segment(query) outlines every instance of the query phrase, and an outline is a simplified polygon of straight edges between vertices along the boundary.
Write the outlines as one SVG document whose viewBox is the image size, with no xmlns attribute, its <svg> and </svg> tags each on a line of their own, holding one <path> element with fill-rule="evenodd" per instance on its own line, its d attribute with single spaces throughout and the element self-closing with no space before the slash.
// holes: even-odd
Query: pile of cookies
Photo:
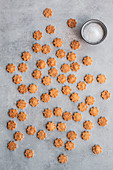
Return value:
<svg viewBox="0 0 113 170">
<path fill-rule="evenodd" d="M 49 86 L 52 82 L 52 78 L 56 77 L 57 82 L 63 85 L 66 81 L 70 84 L 73 84 L 77 82 L 77 77 L 73 74 L 80 69 L 80 64 L 74 60 L 77 58 L 75 52 L 69 52 L 66 56 L 66 52 L 62 49 L 57 49 L 56 53 L 56 57 L 63 59 L 65 56 L 71 64 L 66 64 L 61 65 L 62 74 L 58 75 L 58 71 L 55 67 L 57 63 L 56 59 L 51 57 L 46 62 L 41 59 L 37 61 L 37 69 L 33 71 L 32 75 L 34 79 L 41 79 L 42 85 Z M 94 107 L 95 99 L 92 95 L 86 96 L 85 101 L 78 104 L 78 108 L 79 112 L 75 112 L 72 116 L 71 112 L 63 111 L 61 107 L 57 107 L 52 110 L 46 107 L 43 112 L 43 116 L 46 118 L 51 118 L 53 114 L 57 117 L 62 117 L 62 119 L 66 121 L 71 121 L 73 118 L 73 121 L 80 122 L 82 118 L 81 112 L 87 111 L 88 106 L 92 106 L 89 110 L 89 115 L 96 117 L 99 113 L 99 109 L 96 107 Z M 24 94 L 28 92 L 31 93 L 36 93 L 38 89 L 36 84 L 32 83 L 28 87 L 24 84 L 21 84 L 23 80 L 21 75 L 15 74 L 12 79 L 14 83 L 18 85 L 18 89 L 19 93 Z M 40 97 L 41 102 L 49 102 L 53 98 L 57 98 L 59 95 L 59 91 L 55 88 L 49 89 L 49 93 L 43 93 Z M 64 85 L 61 90 L 64 95 L 68 95 L 70 100 L 73 102 L 78 102 L 80 98 L 79 94 L 75 92 L 73 94 L 70 86 Z M 86 120 L 83 124 L 85 130 L 81 134 L 81 138 L 86 141 L 90 139 L 91 136 L 90 131 L 94 125 L 90 120 Z M 83 91 L 86 89 L 87 85 L 93 83 L 94 79 L 93 75 L 87 74 L 82 81 L 78 82 L 77 85 L 78 90 Z M 27 119 L 27 115 L 25 112 L 21 111 L 18 113 L 17 109 L 11 108 L 13 109 L 9 109 L 8 114 L 10 118 L 15 118 L 17 117 L 19 121 L 24 121 Z M 57 128 L 58 131 L 62 132 L 66 130 L 66 123 L 60 122 L 56 125 L 54 122 L 50 121 L 46 125 L 47 131 L 53 131 Z M 70 140 L 65 143 L 65 147 L 68 150 L 73 150 L 75 146 L 73 142 L 71 142 L 77 138 L 77 132 L 70 130 L 67 134 L 67 138 Z M 51 52 L 51 47 L 46 44 L 42 46 L 38 43 L 35 43 L 32 48 L 35 53 L 41 52 L 47 54 Z M 16 141 L 21 141 L 24 137 L 21 132 L 15 132 L 14 137 L 15 141 L 10 141 L 8 144 L 8 149 L 14 151 L 17 147 Z M 29 104 L 33 107 L 37 107 L 40 103 L 39 99 L 33 97 L 29 99 Z M 21 99 L 16 102 L 17 108 L 23 110 L 27 104 L 25 100 Z M 26 133 L 29 135 L 36 135 L 36 128 L 31 125 L 26 128 Z M 23 62 L 18 65 L 18 70 L 22 73 L 26 72 L 28 68 L 27 64 Z M 46 133 L 43 129 L 37 132 L 37 138 L 41 140 L 46 140 Z M 64 145 L 64 141 L 60 138 L 54 139 L 54 146 L 60 148 Z M 14 73 L 17 67 L 13 64 L 9 64 L 5 67 L 8 73 Z M 58 48 L 62 46 L 63 42 L 61 38 L 55 38 L 53 41 L 53 45 Z M 25 51 L 22 55 L 22 61 L 28 61 L 32 58 L 30 52 Z M 102 84 L 106 82 L 106 76 L 103 74 L 99 74 L 96 79 L 98 83 Z M 9 120 L 6 127 L 10 130 L 14 130 L 16 128 L 16 124 L 14 120 Z M 93 61 L 91 57 L 85 56 L 82 61 L 85 66 L 91 65 Z M 79 49 L 80 45 L 79 41 L 73 40 L 69 46 L 74 50 Z M 94 154 L 98 154 L 103 151 L 100 145 L 95 145 L 91 148 Z M 33 39 L 40 40 L 43 36 L 42 32 L 38 30 L 33 33 Z M 57 160 L 61 163 L 66 163 L 68 159 L 65 154 L 60 154 Z M 67 22 L 68 27 L 72 28 L 76 27 L 77 21 L 71 18 Z M 108 90 L 101 91 L 101 97 L 105 100 L 110 98 L 110 94 Z M 46 30 L 47 34 L 53 34 L 55 31 L 55 27 L 52 25 L 47 25 Z M 30 149 L 26 149 L 24 153 L 27 158 L 32 158 L 34 154 L 34 151 Z M 107 125 L 107 119 L 101 116 L 98 120 L 99 126 L 103 126 Z M 53 13 L 51 9 L 46 8 L 43 13 L 46 18 L 51 17 Z M 50 68 L 48 72 L 48 76 L 42 77 L 42 72 L 40 71 L 46 67 L 46 63 Z M 74 73 L 66 76 L 64 73 L 68 73 L 71 69 Z"/>
</svg>

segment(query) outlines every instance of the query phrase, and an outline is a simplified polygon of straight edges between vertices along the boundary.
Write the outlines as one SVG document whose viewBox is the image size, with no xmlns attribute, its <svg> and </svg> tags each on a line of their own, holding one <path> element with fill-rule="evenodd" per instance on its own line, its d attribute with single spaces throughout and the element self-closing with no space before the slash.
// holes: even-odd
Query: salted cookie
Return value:
<svg viewBox="0 0 113 170">
<path fill-rule="evenodd" d="M 61 138 L 58 138 L 54 140 L 54 146 L 60 148 L 62 147 L 64 143 Z"/>
<path fill-rule="evenodd" d="M 45 109 L 43 112 L 44 117 L 46 118 L 50 118 L 53 114 L 52 110 L 48 109 Z"/>
<path fill-rule="evenodd" d="M 32 126 L 28 126 L 26 130 L 27 134 L 32 135 L 34 135 L 36 132 L 36 128 Z"/>
<path fill-rule="evenodd" d="M 16 109 L 10 109 L 8 113 L 9 117 L 13 118 L 17 117 L 18 113 Z"/>
<path fill-rule="evenodd" d="M 50 73 L 48 74 L 52 77 L 56 77 L 58 74 L 58 70 L 55 68 L 51 68 L 48 73 Z"/>
<path fill-rule="evenodd" d="M 77 133 L 76 135 L 75 131 L 69 131 L 67 134 L 67 138 L 70 140 L 75 140 L 77 137 Z"/>
<path fill-rule="evenodd" d="M 86 104 L 91 105 L 93 105 L 95 101 L 94 97 L 90 96 L 88 96 L 88 98 L 87 96 L 85 100 Z"/>
<path fill-rule="evenodd" d="M 78 90 L 81 90 L 82 91 L 86 89 L 86 85 L 84 81 L 83 83 L 82 81 L 78 83 L 77 86 Z"/>
<path fill-rule="evenodd" d="M 43 11 L 43 15 L 48 18 L 52 16 L 53 13 L 51 9 L 47 8 Z"/>
<path fill-rule="evenodd" d="M 71 90 L 70 86 L 67 86 L 67 85 L 62 88 L 62 93 L 66 95 L 67 95 L 71 94 L 72 88 Z"/>
<path fill-rule="evenodd" d="M 22 133 L 20 132 L 16 132 L 14 135 L 15 142 L 16 141 L 22 141 L 23 137 L 24 138 Z"/>
<path fill-rule="evenodd" d="M 62 112 L 62 108 L 58 107 L 54 108 L 54 112 L 53 110 L 54 115 L 58 117 L 61 116 L 62 116 L 63 110 Z"/>
<path fill-rule="evenodd" d="M 61 164 L 66 163 L 68 160 L 66 155 L 65 154 L 61 154 L 60 156 L 59 154 L 58 160 Z"/>
<path fill-rule="evenodd" d="M 65 56 L 65 51 L 63 49 L 59 49 L 58 51 L 57 49 L 56 56 L 59 58 L 64 58 Z"/>
<path fill-rule="evenodd" d="M 110 92 L 106 90 L 104 90 L 101 94 L 101 96 L 104 100 L 108 100 L 106 99 L 110 98 Z"/>
<path fill-rule="evenodd" d="M 46 66 L 46 62 L 43 60 L 38 60 L 37 63 L 37 67 L 40 69 L 44 69 Z"/>
<path fill-rule="evenodd" d="M 42 32 L 40 31 L 35 31 L 33 34 L 33 38 L 37 40 L 40 40 L 42 37 Z"/>
<path fill-rule="evenodd" d="M 72 84 L 74 84 L 75 83 L 77 78 L 74 76 L 76 75 L 70 74 L 67 79 L 68 82 Z"/>
<path fill-rule="evenodd" d="M 17 149 L 17 145 L 14 141 L 10 141 L 8 144 L 8 149 L 14 151 L 15 151 L 16 147 Z"/>
<path fill-rule="evenodd" d="M 85 57 L 84 57 L 82 61 L 83 61 L 83 64 L 87 66 L 91 65 L 93 61 L 91 57 L 87 56 Z"/>
<path fill-rule="evenodd" d="M 16 124 L 15 121 L 11 121 L 11 119 L 7 124 L 7 128 L 10 130 L 14 130 L 16 128 Z"/>
<path fill-rule="evenodd" d="M 97 76 L 97 82 L 101 84 L 105 83 L 106 81 L 106 76 L 102 74 L 101 74 Z"/>
<path fill-rule="evenodd" d="M 23 73 L 24 72 L 26 72 L 28 68 L 26 63 L 21 63 L 20 65 L 19 63 L 18 70 Z"/>
<path fill-rule="evenodd" d="M 53 34 L 55 31 L 55 27 L 51 25 L 48 25 L 46 28 L 46 32 L 49 34 Z"/>
<path fill-rule="evenodd" d="M 49 45 L 46 44 L 42 46 L 42 52 L 45 54 L 47 54 L 51 52 L 51 49 Z"/>
<path fill-rule="evenodd" d="M 56 62 L 57 63 L 55 58 L 49 58 L 47 61 L 47 63 L 49 67 L 53 67 L 56 66 Z"/>
<path fill-rule="evenodd" d="M 62 84 L 64 84 L 66 82 L 67 78 L 64 74 L 60 74 L 57 78 L 57 81 Z"/>
<path fill-rule="evenodd" d="M 73 150 L 75 147 L 74 143 L 71 141 L 67 141 L 65 145 L 65 148 L 68 150 Z"/>
<path fill-rule="evenodd" d="M 62 132 L 66 130 L 66 124 L 61 122 L 57 124 L 57 130 Z"/>
<path fill-rule="evenodd" d="M 42 130 L 40 130 L 37 134 L 38 139 L 43 140 L 46 138 L 46 133 Z"/>
<path fill-rule="evenodd" d="M 18 86 L 18 91 L 23 94 L 27 93 L 28 89 L 27 90 L 27 86 L 22 84 L 23 85 Z"/>
<path fill-rule="evenodd" d="M 83 133 L 82 131 L 81 138 L 86 141 L 90 139 L 91 135 L 89 131 L 84 131 Z"/>
<path fill-rule="evenodd" d="M 82 114 L 78 113 L 80 112 L 75 112 L 77 113 L 74 113 L 72 118 L 73 118 L 74 121 L 79 122 L 80 122 L 82 118 Z"/>
<path fill-rule="evenodd" d="M 34 70 L 32 74 L 35 79 L 40 79 L 42 76 L 42 72 L 39 70 Z"/>
<path fill-rule="evenodd" d="M 80 45 L 79 41 L 73 40 L 75 41 L 72 41 L 70 45 L 72 49 L 76 50 L 79 49 Z"/>
<path fill-rule="evenodd" d="M 23 109 L 26 108 L 27 103 L 23 100 L 19 100 L 19 102 L 18 100 L 16 105 L 19 109 Z"/>
<path fill-rule="evenodd" d="M 57 98 L 55 97 L 59 96 L 59 91 L 56 89 L 54 88 L 49 91 L 50 95 L 52 98 Z"/>
<path fill-rule="evenodd" d="M 22 59 L 25 61 L 29 61 L 31 59 L 31 55 L 30 52 L 26 52 L 26 50 L 23 54 L 22 52 Z"/>
<path fill-rule="evenodd" d="M 29 101 L 29 103 L 32 107 L 36 107 L 39 103 L 39 101 L 36 97 L 32 97 Z"/>
<path fill-rule="evenodd" d="M 27 114 L 24 112 L 20 112 L 18 115 L 18 120 L 21 121 L 25 121 L 27 118 Z"/>
<path fill-rule="evenodd" d="M 104 117 L 100 117 L 98 120 L 98 124 L 101 126 L 103 126 L 107 125 L 108 120 Z"/>
<path fill-rule="evenodd" d="M 82 102 L 80 104 L 79 102 L 78 109 L 83 112 L 87 110 L 88 107 L 86 103 Z"/>
<path fill-rule="evenodd" d="M 100 154 L 102 151 L 102 147 L 101 149 L 100 145 L 94 145 L 92 148 L 93 153 L 96 154 Z"/>
<path fill-rule="evenodd" d="M 70 95 L 70 99 L 72 102 L 76 102 L 79 101 L 79 97 L 80 98 L 78 94 L 76 93 L 74 93 Z"/>
<path fill-rule="evenodd" d="M 72 116 L 70 112 L 64 112 L 62 116 L 63 119 L 67 121 L 71 120 L 72 118 Z"/>
<path fill-rule="evenodd" d="M 63 43 L 62 39 L 61 38 L 57 38 L 53 40 L 53 45 L 56 47 L 61 47 Z"/>
<path fill-rule="evenodd" d="M 92 107 L 92 109 L 91 107 L 89 111 L 90 115 L 94 116 L 94 117 L 98 115 L 99 111 L 97 107 Z"/>
<path fill-rule="evenodd" d="M 34 154 L 34 151 L 30 149 L 27 149 L 27 151 L 26 149 L 24 153 L 25 157 L 30 158 L 32 158 Z"/>
<path fill-rule="evenodd" d="M 88 74 L 84 77 L 84 81 L 88 84 L 92 83 L 94 80 L 93 75 L 89 74 Z"/>
<path fill-rule="evenodd" d="M 36 43 L 35 43 L 32 48 L 34 52 L 38 53 L 41 52 L 42 48 L 40 44 Z"/>
<path fill-rule="evenodd" d="M 20 84 L 22 81 L 22 77 L 19 75 L 15 75 L 13 78 L 13 82 L 16 84 Z"/>
<path fill-rule="evenodd" d="M 49 76 L 45 76 L 42 80 L 42 83 L 46 86 L 51 84 L 52 82 L 50 77 Z"/>
<path fill-rule="evenodd" d="M 90 121 L 86 121 L 83 123 L 83 127 L 87 130 L 91 130 L 93 127 L 93 123 L 89 120 Z"/>
<path fill-rule="evenodd" d="M 49 102 L 50 100 L 50 95 L 46 93 L 43 93 L 41 96 L 41 102 L 42 100 L 45 104 L 45 102 Z"/>
<path fill-rule="evenodd" d="M 65 73 L 69 72 L 70 71 L 70 67 L 69 64 L 63 64 L 61 67 L 61 71 Z"/>
<path fill-rule="evenodd" d="M 68 27 L 72 28 L 76 27 L 77 22 L 76 21 L 75 19 L 70 18 L 67 22 Z"/>
<path fill-rule="evenodd" d="M 38 89 L 36 85 L 34 84 L 30 84 L 28 87 L 28 91 L 31 93 L 36 93 Z"/>
<path fill-rule="evenodd" d="M 46 126 L 46 127 L 48 131 L 54 131 L 56 129 L 56 125 L 52 122 L 48 122 Z"/>
<path fill-rule="evenodd" d="M 68 61 L 73 62 L 71 61 L 75 61 L 76 57 L 76 54 L 72 52 L 69 52 L 67 56 Z"/>
<path fill-rule="evenodd" d="M 15 71 L 16 67 L 14 64 L 8 64 L 6 67 L 7 72 L 12 73 Z"/>
<path fill-rule="evenodd" d="M 70 67 L 72 71 L 73 71 L 77 72 L 80 68 L 80 66 L 77 62 L 73 62 Z"/>
</svg>

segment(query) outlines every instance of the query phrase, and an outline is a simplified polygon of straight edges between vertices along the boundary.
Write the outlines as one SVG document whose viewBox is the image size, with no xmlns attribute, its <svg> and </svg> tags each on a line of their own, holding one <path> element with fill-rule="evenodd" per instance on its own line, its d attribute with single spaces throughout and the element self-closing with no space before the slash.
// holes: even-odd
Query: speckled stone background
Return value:
<svg viewBox="0 0 113 170">
<path fill-rule="evenodd" d="M 113 99 L 111 94 L 111 99 L 104 101 L 100 96 L 101 92 L 106 89 L 113 93 L 113 0 L 55 0 L 0 0 L 0 69 L 0 122 L 0 170 L 69 170 L 113 170 Z M 45 127 L 46 121 L 52 121 L 56 123 L 61 121 L 66 122 L 59 118 L 53 116 L 49 119 L 44 118 L 42 112 L 47 107 L 51 109 L 57 106 L 62 107 L 63 111 L 70 111 L 72 114 L 77 111 L 77 107 L 78 103 L 73 103 L 70 101 L 68 96 L 63 95 L 61 91 L 62 85 L 57 83 L 56 78 L 52 78 L 52 83 L 48 88 L 41 84 L 41 80 L 36 80 L 30 75 L 36 68 L 36 61 L 43 58 L 46 62 L 48 57 L 55 57 L 57 61 L 57 68 L 59 69 L 59 73 L 61 73 L 60 68 L 61 64 L 65 63 L 69 63 L 66 58 L 62 59 L 58 59 L 55 55 L 57 49 L 52 44 L 53 39 L 57 37 L 62 38 L 63 42 L 64 42 L 62 48 L 67 52 L 73 51 L 70 47 L 70 42 L 75 39 L 79 40 L 81 45 L 80 49 L 76 51 L 77 57 L 76 61 L 80 63 L 81 69 L 75 74 L 78 82 L 84 78 L 85 74 L 90 73 L 94 75 L 95 80 L 93 84 L 88 85 L 86 90 L 83 92 L 79 92 L 76 87 L 76 84 L 72 85 L 71 84 L 72 92 L 78 92 L 80 96 L 80 102 L 84 101 L 85 97 L 88 95 L 93 95 L 96 100 L 94 106 L 98 107 L 100 112 L 96 118 L 89 115 L 88 111 L 82 113 L 83 117 L 82 121 L 79 123 L 74 122 L 73 120 L 66 123 L 67 127 L 66 132 L 62 133 L 56 130 L 53 132 L 48 132 Z M 82 40 L 80 36 L 80 29 L 82 24 L 90 18 L 96 18 L 102 20 L 108 28 L 108 35 L 105 41 L 99 45 L 95 46 L 89 45 Z M 6 126 L 7 123 L 10 119 L 8 115 L 8 110 L 11 108 L 16 108 L 16 101 L 23 98 L 28 103 L 25 111 L 29 117 L 25 122 L 20 122 L 16 118 L 14 119 L 17 124 L 17 128 L 13 131 L 9 131 Z M 55 99 L 51 99 L 50 103 L 40 103 L 37 108 L 33 108 L 28 104 L 29 100 L 33 95 L 39 99 L 42 92 L 49 92 L 47 91 L 53 87 L 59 89 L 60 95 Z M 70 130 L 75 130 L 79 137 L 74 141 L 75 145 L 75 149 L 72 151 L 66 151 L 64 147 L 60 149 L 53 146 L 53 142 L 55 138 L 60 137 L 63 139 L 64 143 L 67 141 L 66 134 Z M 8 74 L 5 69 L 8 63 L 13 63 L 17 66 L 22 62 L 21 55 L 22 51 L 30 51 L 32 58 L 30 61 L 26 62 L 28 66 L 28 71 L 25 73 L 19 73 L 16 68 L 16 72 L 12 74 Z M 31 83 L 36 83 L 39 89 L 36 94 L 32 94 L 28 93 L 24 95 L 20 94 L 17 90 L 17 86 L 12 81 L 13 74 L 20 74 L 23 78 L 23 84 L 29 85 Z M 32 36 L 34 30 L 41 30 L 43 33 L 43 37 L 40 41 L 41 45 L 48 43 L 52 49 L 50 54 L 46 55 L 42 53 L 37 54 L 32 52 L 32 46 L 35 41 Z M 47 133 L 47 138 L 43 141 L 38 140 L 35 135 L 31 136 L 27 135 L 25 130 L 28 125 L 32 125 L 36 127 L 37 131 L 41 129 L 45 130 Z M 94 122 L 94 127 L 91 131 L 91 139 L 87 142 L 82 140 L 80 136 L 82 131 L 84 131 L 83 124 L 84 120 L 90 120 Z M 18 146 L 15 152 L 12 152 L 7 149 L 7 143 L 11 140 L 13 140 L 13 135 L 16 131 L 20 131 L 24 134 L 24 138 L 22 142 L 17 142 Z M 92 66 L 87 67 L 82 64 L 82 58 L 87 55 L 91 56 L 93 60 Z M 101 73 L 106 74 L 107 80 L 105 84 L 101 85 L 96 82 L 96 76 Z M 72 29 L 65 24 L 70 17 L 76 18 L 78 23 L 76 28 Z M 57 160 L 58 155 L 62 153 L 66 154 L 68 157 L 68 162 L 63 165 L 59 164 Z M 28 148 L 34 149 L 34 158 L 29 160 L 24 157 L 24 150 Z M 105 116 L 108 120 L 108 125 L 105 127 L 99 127 L 97 121 L 100 116 Z M 92 153 L 92 146 L 95 144 L 100 144 L 102 148 L 102 152 L 99 156 Z M 46 26 L 53 23 L 57 31 L 52 35 L 48 35 L 45 30 Z M 53 12 L 53 16 L 49 19 L 43 16 L 43 10 L 47 7 L 51 8 Z M 47 75 L 49 68 L 48 66 L 42 71 L 43 75 Z M 67 75 L 74 72 L 70 71 Z"/>
</svg>

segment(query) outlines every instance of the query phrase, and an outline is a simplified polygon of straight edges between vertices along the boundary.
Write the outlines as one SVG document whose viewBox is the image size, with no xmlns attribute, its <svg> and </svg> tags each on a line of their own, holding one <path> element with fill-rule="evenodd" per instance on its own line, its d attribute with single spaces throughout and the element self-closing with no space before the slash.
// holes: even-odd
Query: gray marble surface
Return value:
<svg viewBox="0 0 113 170">
<path fill-rule="evenodd" d="M 111 94 L 111 99 L 105 101 L 100 97 L 100 93 L 104 90 L 109 90 L 112 94 L 113 88 L 113 0 L 55 0 L 41 0 L 43 1 L 35 0 L 0 0 L 0 76 L 0 122 L 0 170 L 54 170 L 99 170 L 113 170 L 113 99 Z M 88 111 L 84 112 L 82 121 L 79 123 L 72 121 L 66 122 L 67 128 L 65 133 L 61 133 L 56 130 L 53 132 L 48 132 L 45 127 L 46 121 L 52 121 L 56 123 L 61 121 L 65 122 L 62 118 L 58 118 L 54 116 L 48 120 L 44 118 L 42 113 L 44 109 L 48 107 L 52 109 L 57 106 L 62 107 L 63 111 L 70 111 L 72 114 L 77 111 L 77 103 L 73 103 L 70 101 L 68 96 L 64 96 L 61 92 L 62 85 L 57 83 L 56 78 L 52 78 L 52 83 L 48 88 L 41 84 L 41 80 L 36 80 L 30 75 L 36 68 L 36 61 L 43 58 L 46 62 L 48 57 L 55 57 L 57 61 L 57 68 L 59 69 L 59 73 L 61 73 L 60 68 L 61 64 L 65 63 L 69 63 L 66 58 L 62 59 L 58 59 L 55 54 L 57 48 L 53 47 L 52 42 L 55 37 L 61 37 L 64 43 L 62 47 L 66 52 L 66 53 L 71 51 L 70 42 L 75 39 L 79 40 L 81 45 L 80 49 L 76 51 L 77 57 L 76 61 L 80 63 L 82 69 L 75 73 L 78 82 L 84 78 L 85 74 L 89 73 L 93 74 L 95 79 L 97 75 L 103 73 L 106 75 L 107 79 L 106 83 L 102 85 L 98 84 L 95 80 L 93 84 L 87 86 L 87 89 L 83 92 L 79 92 L 76 87 L 76 84 L 72 85 L 71 84 L 72 92 L 78 92 L 80 96 L 80 102 L 84 101 L 85 97 L 88 95 L 93 95 L 96 100 L 94 106 L 98 107 L 100 112 L 96 118 L 89 115 Z M 82 24 L 90 18 L 94 18 L 102 20 L 106 25 L 108 29 L 108 35 L 105 41 L 99 45 L 95 46 L 89 45 L 82 40 L 79 33 Z M 8 110 L 11 108 L 16 108 L 16 101 L 23 98 L 28 103 L 25 111 L 29 118 L 24 122 L 19 122 L 16 118 L 14 119 L 17 124 L 17 128 L 13 131 L 9 131 L 6 126 L 7 122 L 11 119 L 8 115 Z M 67 141 L 66 134 L 70 130 L 75 130 L 79 137 L 74 141 L 75 145 L 75 149 L 72 151 L 66 151 L 64 147 L 60 149 L 53 146 L 53 142 L 55 138 L 60 137 L 63 139 L 64 143 Z M 21 55 L 22 51 L 30 51 L 32 58 L 29 62 L 26 62 L 28 66 L 28 72 L 21 74 L 16 68 L 16 72 L 12 74 L 8 74 L 5 69 L 8 63 L 13 63 L 17 66 L 22 62 Z M 36 96 L 39 100 L 42 92 L 48 92 L 53 87 L 58 89 L 60 94 L 56 99 L 52 99 L 49 103 L 45 104 L 40 101 L 39 107 L 33 108 L 31 107 L 28 102 L 31 97 Z M 28 93 L 24 95 L 20 94 L 17 90 L 17 86 L 12 81 L 13 74 L 20 74 L 23 78 L 23 84 L 29 85 L 31 83 L 36 83 L 39 89 L 35 95 Z M 32 52 L 32 46 L 35 41 L 32 36 L 34 30 L 39 30 L 43 32 L 43 37 L 40 41 L 41 45 L 48 43 L 52 49 L 50 54 L 46 55 L 41 53 L 37 54 Z M 25 130 L 27 126 L 31 124 L 36 127 L 37 131 L 41 129 L 45 130 L 47 133 L 47 138 L 43 141 L 38 140 L 35 135 L 31 136 L 27 135 Z M 87 142 L 82 140 L 80 136 L 82 131 L 84 131 L 83 124 L 84 120 L 89 120 L 93 121 L 95 127 L 91 131 L 91 139 Z M 15 152 L 12 152 L 7 149 L 7 143 L 11 140 L 13 140 L 13 135 L 16 131 L 20 131 L 24 134 L 24 138 L 22 142 L 17 142 L 18 146 Z M 65 24 L 70 17 L 77 19 L 78 23 L 76 28 L 71 29 Z M 63 165 L 59 164 L 57 160 L 58 155 L 64 152 L 68 157 L 68 162 Z M 82 58 L 87 55 L 91 56 L 93 60 L 92 66 L 87 67 L 82 64 Z M 34 149 L 34 158 L 29 160 L 24 157 L 24 150 L 28 148 Z M 99 127 L 97 121 L 100 116 L 105 116 L 108 120 L 108 125 L 105 127 Z M 56 31 L 54 35 L 48 35 L 45 31 L 45 27 L 50 24 L 54 24 Z M 92 153 L 92 146 L 95 144 L 100 144 L 102 148 L 102 152 L 99 156 Z M 42 13 L 47 6 L 53 10 L 53 16 L 49 19 L 44 17 Z M 42 71 L 43 75 L 47 75 L 49 68 L 48 66 Z M 73 72 L 70 70 L 69 74 Z"/>
</svg>

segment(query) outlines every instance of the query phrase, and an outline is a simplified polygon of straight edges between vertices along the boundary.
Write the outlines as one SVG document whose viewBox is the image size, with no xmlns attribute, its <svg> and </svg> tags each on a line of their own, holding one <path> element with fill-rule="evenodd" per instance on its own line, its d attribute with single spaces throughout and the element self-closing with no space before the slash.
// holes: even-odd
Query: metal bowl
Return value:
<svg viewBox="0 0 113 170">
<path fill-rule="evenodd" d="M 82 25 L 81 29 L 80 33 L 81 31 L 81 35 L 84 40 L 89 44 L 94 45 L 96 45 L 100 43 L 106 38 L 107 34 L 107 28 L 104 23 L 103 24 L 100 20 L 94 19 L 90 19 L 92 20 L 89 20 Z M 89 42 L 85 39 L 84 34 L 84 30 L 87 25 L 91 23 L 95 23 L 99 24 L 102 28 L 104 32 L 104 36 L 103 37 L 100 41 L 96 42 L 92 42 L 94 43 L 90 42 Z"/>
</svg>

